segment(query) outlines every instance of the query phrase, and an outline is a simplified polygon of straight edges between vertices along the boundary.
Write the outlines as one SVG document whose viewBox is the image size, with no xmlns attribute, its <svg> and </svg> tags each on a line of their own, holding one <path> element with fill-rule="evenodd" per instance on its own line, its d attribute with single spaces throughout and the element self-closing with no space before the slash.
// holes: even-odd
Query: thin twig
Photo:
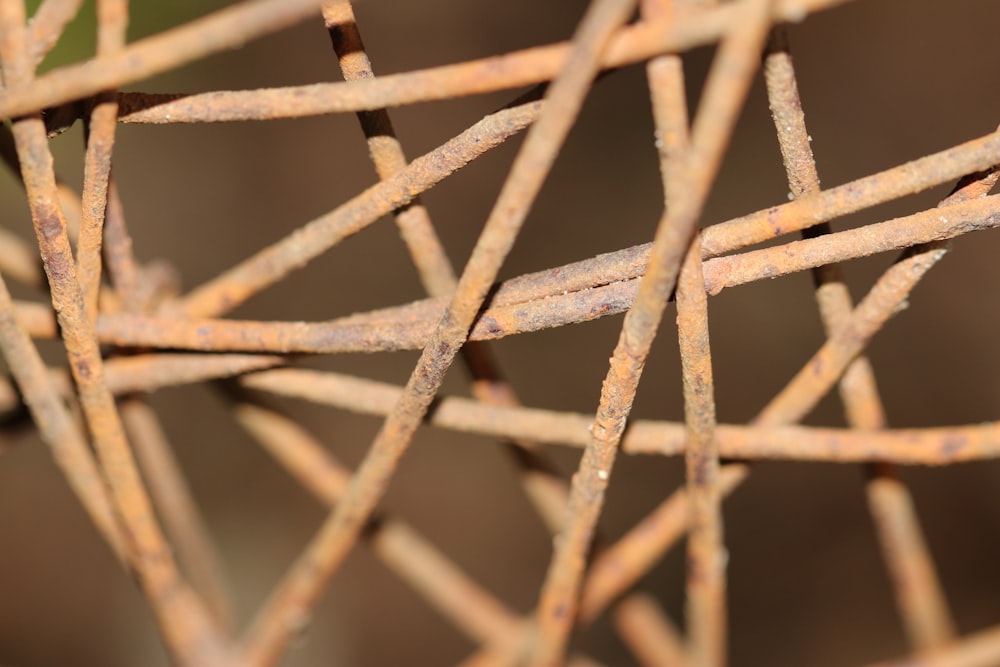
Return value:
<svg viewBox="0 0 1000 667">
<path fill-rule="evenodd" d="M 151 281 L 138 264 L 133 253 L 133 243 L 125 221 L 124 211 L 114 174 L 110 173 L 105 216 L 103 252 L 110 281 L 128 312 L 147 312 L 155 295 L 148 293 Z"/>
<path fill-rule="evenodd" d="M 869 434 L 849 429 L 795 426 L 763 426 L 720 424 L 716 431 L 722 457 L 734 459 L 793 460 L 839 463 L 890 461 L 901 464 L 938 466 L 1000 457 L 1000 422 L 985 422 L 971 425 L 887 430 Z M 531 439 L 543 444 L 585 447 L 592 416 L 524 407 L 517 408 L 490 406 L 465 398 L 443 397 L 427 419 L 432 426 L 491 437 Z M 401 394 L 402 387 L 354 377 L 299 369 L 284 369 L 249 374 L 240 381 L 247 387 L 361 413 L 385 417 Z M 109 386 L 116 392 L 154 391 L 165 386 L 229 377 L 264 366 L 282 363 L 280 358 L 234 355 L 150 355 L 110 360 L 107 364 Z M 622 451 L 629 454 L 676 456 L 685 452 L 684 424 L 663 421 L 631 420 L 622 441 Z M 0 381 L 0 415 L 19 408 L 19 398 L 11 386 Z"/>
<path fill-rule="evenodd" d="M 749 214 L 706 229 L 703 238 L 703 252 L 706 257 L 712 257 L 802 230 L 821 223 L 959 179 L 969 174 L 988 170 L 1000 163 L 1000 130 L 990 134 L 860 179 L 776 206 Z"/>
<path fill-rule="evenodd" d="M 989 197 L 937 208 L 852 230 L 828 234 L 789 243 L 782 246 L 752 251 L 718 259 L 725 267 L 724 279 L 716 283 L 707 278 L 709 294 L 716 294 L 725 288 L 767 278 L 778 277 L 792 272 L 871 255 L 891 250 L 944 241 L 969 232 L 993 228 L 1000 224 L 1000 194 Z M 714 259 L 706 263 L 706 273 L 712 274 Z"/>
<path fill-rule="evenodd" d="M 425 289 L 430 296 L 445 296 L 454 291 L 457 279 L 442 245 L 435 231 L 428 212 L 418 196 L 394 212 L 395 220 Z M 375 80 L 375 75 L 360 34 L 351 2 L 343 0 L 324 0 L 322 7 L 323 21 L 329 33 L 345 82 L 357 82 Z M 407 168 L 407 159 L 395 132 L 388 110 L 383 107 L 369 111 L 360 111 L 357 115 L 367 142 L 370 156 L 380 179 L 387 180 Z"/>
<path fill-rule="evenodd" d="M 148 354 L 112 358 L 105 363 L 105 382 L 112 393 L 119 396 L 127 396 L 142 392 L 153 392 L 163 388 L 226 378 L 283 364 L 284 358 L 258 355 Z M 21 397 L 12 385 L 0 377 L 0 414 L 12 414 L 21 408 Z M 50 374 L 56 382 L 57 393 L 68 398 L 72 392 L 69 374 L 65 369 L 50 369 Z M 19 384 L 21 380 L 14 374 Z"/>
<path fill-rule="evenodd" d="M 116 357 L 108 360 L 105 365 L 107 386 L 114 394 L 119 395 L 156 391 L 161 388 L 195 383 L 226 378 L 284 364 L 285 358 L 263 355 L 246 355 L 236 354 L 218 355 L 157 353 Z"/>
</svg>

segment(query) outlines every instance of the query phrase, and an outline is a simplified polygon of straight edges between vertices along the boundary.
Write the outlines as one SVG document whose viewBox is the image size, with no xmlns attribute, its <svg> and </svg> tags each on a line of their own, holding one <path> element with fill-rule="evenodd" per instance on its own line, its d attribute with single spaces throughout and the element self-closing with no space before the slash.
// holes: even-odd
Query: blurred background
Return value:
<svg viewBox="0 0 1000 667">
<path fill-rule="evenodd" d="M 824 187 L 839 184 L 991 132 L 1000 121 L 1000 93 L 992 55 L 1000 2 L 861 0 L 791 26 L 790 35 L 809 130 Z M 901 654 L 907 649 L 863 496 L 864 471 L 856 466 L 764 462 L 726 504 L 732 665 L 852 665 Z M 170 261 L 188 290 L 376 182 L 353 114 L 269 123 L 174 126 L 121 126 L 114 166 L 139 259 Z M 0 457 L 0 663 L 12 665 L 167 665 L 148 607 L 94 532 L 38 438 L 24 433 Z M 505 267 L 503 279 L 651 240 L 662 202 L 644 69 L 635 65 L 608 76 L 595 87 Z M 908 307 L 876 337 L 869 352 L 892 426 L 956 425 L 998 419 L 1000 318 L 993 296 L 1000 281 L 1000 237 L 985 232 L 955 240 L 952 251 L 915 291 Z M 240 622 L 246 622 L 317 527 L 324 513 L 230 418 L 225 400 L 210 386 L 165 390 L 149 398 L 161 416 L 226 564 Z M 481 583 L 520 613 L 532 609 L 550 557 L 551 539 L 527 503 L 505 452 L 489 439 L 421 429 L 382 506 L 423 533 Z M 439 665 L 456 663 L 475 648 L 361 546 L 346 562 L 284 665 Z M 355 12 L 377 74 L 445 64 L 569 38 L 586 2 L 358 1 Z M 730 424 L 749 420 L 823 343 L 808 273 L 727 290 L 710 302 L 719 420 Z M 986 462 L 938 469 L 904 469 L 961 634 L 1000 622 L 999 465 Z M 234 312 L 239 318 L 321 320 L 423 297 L 393 222 L 384 219 Z M 621 316 L 504 340 L 492 345 L 516 391 L 528 406 L 593 413 Z M 340 78 L 328 37 L 319 19 L 131 87 L 146 92 L 188 92 L 308 83 Z M 761 82 L 751 94 L 703 218 L 705 226 L 787 200 L 787 188 Z M 464 265 L 520 142 L 515 138 L 448 179 L 423 197 L 455 266 Z M 620 536 L 684 481 L 682 460 L 622 456 L 616 466 L 600 529 L 610 541 Z M 435 147 L 517 95 L 517 91 L 394 110 L 395 127 L 411 159 Z M 641 384 L 633 416 L 680 420 L 683 412 L 673 313 L 669 309 Z M 380 421 L 290 401 L 280 403 L 346 463 L 358 463 Z M 310 359 L 305 364 L 403 384 L 417 358 L 416 352 Z M 181 0 L 169 3 L 133 3 L 130 40 L 166 29 L 228 3 Z M 682 623 L 684 559 L 679 545 L 640 584 Z M 91 1 L 45 68 L 83 59 L 93 52 L 94 5 Z M 950 185 L 835 222 L 838 229 L 927 209 L 946 195 Z M 5 226 L 31 241 L 30 219 L 14 176 L 0 172 L 0 211 Z M 633 662 L 603 619 L 575 643 L 608 666 Z M 52 141 L 60 176 L 78 189 L 82 176 L 82 131 L 78 125 Z M 854 298 L 860 298 L 895 256 L 881 256 L 845 265 Z M 696 100 L 713 53 L 708 47 L 686 55 L 690 100 Z M 806 422 L 842 426 L 840 404 L 827 398 Z M 577 466 L 579 451 L 551 448 L 551 456 L 568 477 Z M 467 396 L 467 375 L 456 365 L 443 391 Z M 57 345 L 44 346 L 53 363 L 60 359 Z M 17 297 L 43 297 L 22 288 Z"/>
</svg>

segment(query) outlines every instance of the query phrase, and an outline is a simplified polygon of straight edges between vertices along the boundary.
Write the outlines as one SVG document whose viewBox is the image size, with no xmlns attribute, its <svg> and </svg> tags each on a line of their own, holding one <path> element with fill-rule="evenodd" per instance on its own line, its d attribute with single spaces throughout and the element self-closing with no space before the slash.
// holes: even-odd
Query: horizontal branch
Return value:
<svg viewBox="0 0 1000 667">
<path fill-rule="evenodd" d="M 930 209 L 911 215 L 842 232 L 827 234 L 782 245 L 711 260 L 706 265 L 706 290 L 715 295 L 724 288 L 785 275 L 806 269 L 934 242 L 949 240 L 970 232 L 994 228 L 1000 225 L 1000 194 L 983 198 Z M 711 272 L 708 267 L 713 262 L 717 263 Z"/>
<path fill-rule="evenodd" d="M 816 461 L 840 463 L 882 461 L 916 465 L 941 465 L 1000 457 L 1000 422 L 985 422 L 980 424 L 931 428 L 864 431 L 851 429 L 793 426 L 718 425 L 717 434 L 721 456 L 731 459 L 757 460 L 762 459 Z M 282 363 L 279 357 L 242 355 L 151 354 L 108 360 L 106 369 L 109 388 L 117 395 L 245 374 L 240 381 L 247 387 L 364 414 L 385 416 L 401 394 L 398 386 L 346 375 L 301 369 L 257 370 Z M 460 397 L 442 397 L 427 420 L 431 426 L 491 437 L 532 440 L 542 444 L 585 447 L 593 419 L 592 415 L 522 407 L 499 407 Z M 686 437 L 684 424 L 657 420 L 632 420 L 625 433 L 622 448 L 625 453 L 674 456 L 684 453 Z M 7 414 L 20 408 L 20 396 L 10 383 L 0 381 L 0 414 Z M 53 371 L 58 389 L 66 394 L 71 388 L 65 372 Z"/>
<path fill-rule="evenodd" d="M 846 429 L 795 426 L 765 427 L 719 424 L 717 434 L 721 456 L 736 459 L 787 459 L 830 462 L 891 461 L 904 464 L 940 465 L 1000 456 L 1000 421 L 974 425 L 921 429 L 901 429 L 870 432 Z M 431 425 L 458 431 L 496 437 L 529 439 L 540 443 L 585 447 L 593 420 L 592 415 L 527 408 L 490 406 L 471 399 L 446 396 L 438 402 L 427 420 Z M 386 415 L 397 400 L 402 388 L 393 385 L 339 374 L 300 369 L 276 369 L 245 375 L 241 381 L 244 386 L 370 415 Z M 684 451 L 686 436 L 684 424 L 660 421 L 637 420 L 629 423 L 621 447 L 626 453 L 676 455 Z"/>
<path fill-rule="evenodd" d="M 118 314 L 100 315 L 95 329 L 101 343 L 126 347 L 274 353 L 365 353 L 421 349 L 431 335 L 447 303 L 447 297 L 420 301 L 325 322 L 271 322 Z M 587 321 L 624 312 L 631 306 L 648 259 L 648 244 L 508 280 L 497 286 L 487 308 L 481 313 L 470 334 L 470 340 L 489 340 Z M 707 260 L 704 266 L 705 288 L 713 295 L 728 287 L 815 268 L 826 264 L 949 238 L 1000 225 L 1000 194 L 935 209 L 881 223 L 755 251 Z M 18 303 L 17 315 L 23 326 L 35 337 L 54 337 L 57 331 L 53 312 L 40 304 Z"/>
<path fill-rule="evenodd" d="M 117 52 L 54 70 L 27 83 L 5 89 L 0 96 L 0 118 L 15 117 L 94 95 L 103 90 L 115 89 L 200 59 L 217 52 L 242 45 L 251 40 L 293 25 L 311 14 L 319 14 L 319 0 L 251 0 L 223 9 L 181 26 L 138 41 Z"/>
<path fill-rule="evenodd" d="M 125 93 L 120 96 L 121 121 L 133 123 L 189 123 L 267 120 L 379 109 L 507 90 L 552 80 L 564 65 L 570 50 L 568 41 L 471 61 L 364 80 L 239 91 L 224 91 L 190 94 L 161 94 Z M 685 12 L 670 20 L 648 21 L 620 29 L 602 61 L 603 68 L 613 68 L 635 63 L 665 52 L 678 52 L 716 42 L 738 18 L 733 6 L 724 4 L 717 7 Z M 785 0 L 774 4 L 774 19 L 779 22 L 800 20 L 810 13 L 840 4 L 847 0 Z M 0 104 L 0 114 L 6 109 Z"/>
<path fill-rule="evenodd" d="M 943 649 L 918 653 L 896 660 L 892 660 L 870 665 L 869 667 L 986 667 L 997 664 L 1000 659 L 1000 624 L 978 631 L 950 644 Z"/>
</svg>

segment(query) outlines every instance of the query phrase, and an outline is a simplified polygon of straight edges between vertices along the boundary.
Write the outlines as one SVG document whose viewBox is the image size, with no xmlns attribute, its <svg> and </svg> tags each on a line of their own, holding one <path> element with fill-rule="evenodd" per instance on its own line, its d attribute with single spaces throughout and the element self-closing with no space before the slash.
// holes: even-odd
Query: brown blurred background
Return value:
<svg viewBox="0 0 1000 667">
<path fill-rule="evenodd" d="M 1000 123 L 1000 94 L 993 56 L 1000 2 L 861 0 L 790 28 L 807 120 L 824 186 L 836 185 L 990 132 Z M 732 665 L 852 665 L 907 651 L 862 493 L 863 471 L 855 466 L 765 462 L 725 506 L 730 585 Z M 353 115 L 270 123 L 120 128 L 115 166 L 138 256 L 168 259 L 191 288 L 372 184 L 375 178 Z M 14 665 L 166 665 L 147 606 L 99 540 L 36 437 L 26 434 L 0 460 L 0 663 Z M 650 240 L 662 202 L 642 66 L 620 70 L 597 84 L 503 272 L 505 278 Z M 890 421 L 895 426 L 945 425 L 998 419 L 1000 321 L 994 300 L 1000 239 L 990 232 L 960 239 L 870 349 Z M 227 565 L 241 623 L 245 622 L 316 528 L 323 513 L 230 419 L 224 400 L 207 386 L 162 391 L 153 398 Z M 533 608 L 552 542 L 524 499 L 509 461 L 492 440 L 426 429 L 419 433 L 384 502 L 385 509 L 407 520 L 516 611 Z M 285 665 L 438 665 L 455 663 L 474 648 L 361 546 L 345 564 Z M 356 11 L 376 72 L 390 74 L 568 38 L 586 2 L 358 1 Z M 753 416 L 823 342 L 808 274 L 728 290 L 710 302 L 719 419 L 739 423 Z M 902 476 L 910 485 L 961 633 L 1000 623 L 999 465 L 988 462 L 937 469 L 906 469 Z M 288 320 L 324 319 L 422 297 L 418 281 L 391 221 L 383 220 L 241 308 L 236 316 Z M 621 317 L 504 340 L 492 346 L 526 405 L 593 413 Z M 340 78 L 327 36 L 317 20 L 135 86 L 144 91 L 193 91 L 307 83 Z M 786 200 L 787 187 L 760 82 L 751 94 L 704 217 L 706 225 Z M 424 198 L 455 265 L 463 266 L 520 141 L 515 139 L 442 183 Z M 683 481 L 680 460 L 622 457 L 616 467 L 600 530 L 616 539 Z M 513 97 L 514 92 L 397 109 L 395 124 L 410 157 L 423 154 Z M 669 310 L 641 385 L 634 416 L 678 419 L 683 415 L 673 317 Z M 348 464 L 356 465 L 379 425 L 378 420 L 287 401 L 284 405 Z M 312 359 L 309 365 L 403 383 L 416 359 L 416 353 Z M 227 3 L 134 3 L 133 40 Z M 683 621 L 683 556 L 677 548 L 640 583 Z M 838 229 L 928 208 L 948 192 L 942 188 L 836 222 Z M 576 643 L 609 666 L 633 663 L 604 621 Z M 62 178 L 80 186 L 82 133 L 79 126 L 52 141 Z M 28 214 L 13 176 L 1 174 L 3 224 L 31 239 Z M 84 57 L 93 41 L 91 3 L 55 63 Z M 856 299 L 894 257 L 883 256 L 845 266 Z M 690 95 L 696 96 L 713 52 L 704 48 L 687 55 Z M 827 398 L 807 422 L 842 425 L 840 405 Z M 448 377 L 446 393 L 467 395 L 466 374 L 458 367 Z M 551 455 L 569 476 L 580 453 L 552 448 Z"/>
</svg>

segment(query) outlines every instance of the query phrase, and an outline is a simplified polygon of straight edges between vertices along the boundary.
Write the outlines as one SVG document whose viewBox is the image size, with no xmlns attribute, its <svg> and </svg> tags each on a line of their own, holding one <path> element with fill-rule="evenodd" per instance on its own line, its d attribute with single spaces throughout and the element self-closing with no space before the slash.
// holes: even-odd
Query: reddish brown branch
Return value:
<svg viewBox="0 0 1000 667">
<path fill-rule="evenodd" d="M 677 322 L 682 369 L 686 430 L 685 458 L 688 501 L 687 610 L 692 664 L 701 667 L 715 667 L 726 664 L 726 562 L 721 511 L 719 445 L 716 435 L 716 419 L 713 376 L 708 324 L 708 310 L 699 243 L 695 238 L 681 270 L 677 290 Z"/>
<path fill-rule="evenodd" d="M 719 451 L 715 435 L 716 415 L 708 317 L 708 300 L 705 288 L 700 238 L 696 235 L 691 240 L 677 280 L 676 297 L 678 339 L 681 363 L 686 433 L 685 459 L 689 538 L 687 543 L 686 606 L 688 649 L 692 664 L 698 667 L 720 667 L 725 664 L 727 655 L 725 576 L 726 558 L 724 553 L 719 482 Z M 667 210 L 676 205 L 683 206 L 684 161 L 691 148 L 682 62 L 679 56 L 668 56 L 647 66 L 647 77 L 652 95 L 655 129 L 659 141 L 660 169 Z M 668 624 L 650 609 L 647 631 L 661 625 L 659 640 L 647 639 L 644 653 L 659 645 L 659 651 L 671 651 L 674 643 Z M 615 612 L 620 621 L 622 613 L 635 617 L 645 606 L 630 606 L 626 600 Z M 645 2 L 645 11 L 669 11 L 669 3 Z M 633 646 L 638 639 L 634 627 L 631 636 Z"/>
</svg>

